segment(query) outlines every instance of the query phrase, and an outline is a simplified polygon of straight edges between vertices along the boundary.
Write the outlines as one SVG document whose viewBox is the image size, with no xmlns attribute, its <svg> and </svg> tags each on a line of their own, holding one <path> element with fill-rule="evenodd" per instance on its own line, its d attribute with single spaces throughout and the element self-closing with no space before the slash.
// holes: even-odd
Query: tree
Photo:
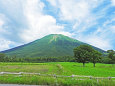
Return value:
<svg viewBox="0 0 115 86">
<path fill-rule="evenodd" d="M 113 50 L 108 50 L 107 53 L 109 53 L 108 55 L 108 59 L 109 57 L 111 62 L 113 64 L 115 64 L 115 51 Z"/>
<path fill-rule="evenodd" d="M 74 55 L 75 59 L 79 62 L 82 62 L 83 63 L 83 67 L 85 67 L 85 63 L 91 60 L 90 59 L 90 58 L 92 54 L 91 54 L 94 49 L 90 46 L 88 45 L 81 45 L 77 47 L 74 49 Z"/>
<path fill-rule="evenodd" d="M 98 51 L 94 49 L 89 45 L 81 45 L 77 47 L 74 49 L 74 55 L 76 59 L 78 62 L 82 62 L 83 64 L 83 68 L 85 65 L 85 63 L 90 61 L 91 62 L 94 64 L 94 68 L 95 66 L 95 64 L 101 59 L 101 55 L 103 55 Z"/>
<path fill-rule="evenodd" d="M 5 54 L 4 53 L 0 53 L 0 61 L 2 62 L 4 60 Z"/>
<path fill-rule="evenodd" d="M 102 55 L 99 51 L 95 50 L 94 49 L 91 53 L 91 57 L 90 60 L 94 65 L 95 68 L 95 64 L 101 59 L 101 55 Z"/>
</svg>

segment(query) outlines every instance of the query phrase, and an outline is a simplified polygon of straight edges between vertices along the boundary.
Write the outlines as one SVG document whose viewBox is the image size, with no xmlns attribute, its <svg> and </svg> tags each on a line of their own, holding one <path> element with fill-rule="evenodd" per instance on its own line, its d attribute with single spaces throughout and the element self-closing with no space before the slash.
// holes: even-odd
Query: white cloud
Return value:
<svg viewBox="0 0 115 86">
<path fill-rule="evenodd" d="M 105 50 L 111 49 L 112 47 L 109 41 L 105 39 L 101 39 L 100 37 L 91 37 L 87 39 L 86 38 L 87 43 L 91 44 L 92 45 L 102 49 Z"/>
<path fill-rule="evenodd" d="M 29 42 L 42 37 L 46 35 L 54 33 L 53 34 L 61 33 L 60 32 L 63 28 L 63 26 L 60 26 L 56 25 L 56 20 L 51 16 L 42 16 L 39 18 L 34 18 L 32 22 L 32 19 L 30 19 L 29 29 L 25 29 L 21 35 L 23 39 L 24 38 L 25 41 L 28 42 Z"/>
<path fill-rule="evenodd" d="M 29 42 L 42 37 L 49 34 L 56 34 L 61 33 L 65 35 L 70 35 L 70 33 L 68 32 L 63 31 L 64 27 L 65 26 L 59 25 L 57 25 L 56 20 L 55 18 L 49 15 L 47 15 L 43 14 L 42 10 L 43 11 L 44 4 L 38 0 L 27 0 L 27 1 L 24 6 L 24 13 L 26 17 L 28 26 L 28 29 L 24 29 L 26 30 L 22 31 L 22 34 L 20 34 L 21 37 L 24 41 Z"/>
<path fill-rule="evenodd" d="M 1 27 L 4 23 L 1 19 L 0 21 L 0 25 Z"/>
<path fill-rule="evenodd" d="M 104 28 L 103 32 L 104 31 L 106 31 L 106 33 L 109 32 L 111 33 L 111 35 L 115 33 L 115 24 L 114 26 L 115 18 L 113 16 L 112 19 L 108 20 L 103 24 L 102 28 Z"/>
<path fill-rule="evenodd" d="M 86 4 L 86 2 L 82 0 L 78 1 L 72 0 L 59 0 L 60 6 L 59 6 L 61 11 L 60 15 L 61 19 L 68 20 L 72 20 L 77 19 L 78 21 L 86 16 L 88 16 L 89 12 L 89 8 L 88 10 L 89 6 L 87 2 Z"/>
<path fill-rule="evenodd" d="M 81 41 L 85 42 L 96 47 L 100 48 L 104 50 L 112 49 L 113 47 L 110 41 L 112 41 L 101 36 L 97 36 L 96 34 L 90 34 L 86 36 L 82 35 L 80 35 L 78 39 Z"/>
<path fill-rule="evenodd" d="M 103 0 L 98 1 L 100 0 L 91 0 L 93 1 L 89 0 L 46 0 L 49 1 L 54 7 L 55 5 L 58 9 L 59 7 L 61 12 L 60 13 L 60 18 L 64 20 L 76 20 L 76 18 L 78 22 L 79 21 L 84 18 L 89 16 L 91 9 L 97 7 Z"/>
<path fill-rule="evenodd" d="M 5 23 L 4 17 L 1 13 L 0 16 L 0 33 L 3 33 L 7 31 L 4 29 L 3 30 L 3 26 Z"/>
<path fill-rule="evenodd" d="M 1 10 L 3 10 L 3 13 L 7 15 L 10 20 L 11 17 L 11 21 L 14 20 L 17 22 L 21 20 L 23 18 L 23 14 L 22 10 L 23 12 L 22 4 L 27 0 L 0 0 L 0 4 L 1 8 L 0 6 Z"/>
<path fill-rule="evenodd" d="M 56 6 L 57 6 L 58 1 L 56 0 L 48 0 L 46 1 L 50 2 L 51 5 Z"/>
<path fill-rule="evenodd" d="M 10 48 L 10 44 L 14 44 L 14 42 L 1 38 L 0 39 L 0 51 L 2 51 Z"/>
<path fill-rule="evenodd" d="M 115 34 L 115 26 L 110 26 L 109 28 L 113 34 L 114 32 Z"/>
<path fill-rule="evenodd" d="M 0 32 L 3 32 L 3 28 L 2 27 L 4 23 L 5 22 L 0 19 Z"/>
<path fill-rule="evenodd" d="M 14 42 L 9 41 L 2 37 L 3 32 L 4 33 L 8 33 L 7 32 L 3 26 L 5 25 L 5 16 L 2 14 L 0 14 L 0 51 L 1 51 L 11 48 L 8 46 Z"/>
<path fill-rule="evenodd" d="M 97 7 L 97 6 L 103 2 L 103 0 L 46 0 L 48 1 L 54 6 L 60 9 L 60 11 L 59 15 L 61 20 L 69 21 L 70 23 L 70 20 L 73 24 L 73 28 L 72 28 L 75 33 L 80 33 L 86 31 L 87 28 L 92 26 L 96 24 L 97 22 L 96 20 L 99 18 L 99 15 L 97 19 L 97 16 L 96 15 L 92 13 L 92 10 Z M 55 3 L 57 4 L 54 4 Z"/>
<path fill-rule="evenodd" d="M 111 0 L 112 5 L 115 6 L 115 0 Z"/>
</svg>

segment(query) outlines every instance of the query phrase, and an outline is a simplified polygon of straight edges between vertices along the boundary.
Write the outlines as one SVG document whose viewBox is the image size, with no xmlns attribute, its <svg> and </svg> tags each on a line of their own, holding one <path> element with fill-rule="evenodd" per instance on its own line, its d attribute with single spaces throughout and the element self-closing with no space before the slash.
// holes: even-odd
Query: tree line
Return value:
<svg viewBox="0 0 115 86">
<path fill-rule="evenodd" d="M 96 50 L 89 45 L 81 45 L 79 46 L 75 48 L 74 47 L 73 53 L 74 51 L 74 56 L 70 56 L 56 57 L 34 57 L 36 58 L 28 57 L 24 57 L 20 58 L 15 56 L 8 56 L 3 53 L 0 53 L 0 62 L 78 62 L 83 63 L 83 66 L 85 66 L 85 63 L 92 62 L 94 65 L 95 68 L 95 64 L 98 62 L 99 63 L 104 63 L 115 64 L 115 51 L 113 50 L 109 50 L 105 53 L 107 54 L 102 54 L 102 53 Z"/>
<path fill-rule="evenodd" d="M 75 60 L 75 58 L 71 56 L 55 57 L 33 57 L 35 58 L 29 57 L 24 57 L 20 58 L 15 56 L 8 56 L 3 53 L 0 53 L 0 62 L 35 62 L 33 63 L 38 62 L 74 62 Z"/>
</svg>

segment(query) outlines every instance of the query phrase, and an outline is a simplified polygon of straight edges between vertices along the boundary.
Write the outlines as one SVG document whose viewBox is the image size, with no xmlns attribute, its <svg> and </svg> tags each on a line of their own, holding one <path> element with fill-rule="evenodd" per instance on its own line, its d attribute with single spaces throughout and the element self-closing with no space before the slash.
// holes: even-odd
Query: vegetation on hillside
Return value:
<svg viewBox="0 0 115 86">
<path fill-rule="evenodd" d="M 11 56 L 22 57 L 20 58 L 27 57 L 33 57 L 31 58 L 36 57 L 60 57 L 67 56 L 71 56 L 75 55 L 73 53 L 73 49 L 78 46 L 83 44 L 87 44 L 82 42 L 81 42 L 75 39 L 73 39 L 69 37 L 59 34 L 52 34 L 47 36 L 46 36 L 42 38 L 25 45 L 21 46 L 8 50 L 1 52 L 6 54 L 8 54 L 6 55 L 13 57 Z M 102 50 L 93 46 L 95 49 L 101 52 L 106 52 Z"/>
</svg>

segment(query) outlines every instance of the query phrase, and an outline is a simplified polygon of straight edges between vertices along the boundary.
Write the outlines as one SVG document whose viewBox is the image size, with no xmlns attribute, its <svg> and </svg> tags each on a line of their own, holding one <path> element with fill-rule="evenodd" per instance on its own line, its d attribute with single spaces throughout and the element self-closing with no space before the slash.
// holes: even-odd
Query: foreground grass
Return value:
<svg viewBox="0 0 115 86">
<path fill-rule="evenodd" d="M 23 76 L 19 77 L 21 76 L 7 75 L 9 76 L 0 76 L 0 83 L 15 84 L 26 84 L 39 85 L 43 85 L 58 86 L 115 86 L 115 83 L 111 80 L 99 80 L 97 83 L 97 80 L 93 79 L 95 80 L 76 80 L 76 78 L 72 79 L 74 78 L 56 78 L 43 76 L 39 76 L 33 75 L 34 76 L 28 75 Z"/>
<path fill-rule="evenodd" d="M 53 62 L 51 63 L 0 63 L 0 72 L 28 72 L 33 73 L 50 74 L 63 75 L 67 76 L 74 75 L 91 76 L 98 77 L 115 77 L 115 66 L 113 66 L 110 64 L 100 64 L 98 63 L 94 69 L 93 64 L 89 63 L 86 64 L 86 67 L 82 67 L 82 65 L 81 63 L 67 62 Z M 57 86 L 55 85 L 62 86 L 115 86 L 115 81 L 114 79 L 110 80 L 104 79 L 106 80 L 100 80 L 92 79 L 86 78 L 88 79 L 81 78 L 84 80 L 81 80 L 77 78 L 66 77 L 62 78 L 58 78 L 46 76 L 30 75 L 16 76 L 18 75 L 1 75 L 0 78 L 0 83 L 23 84 L 29 84 L 44 85 Z"/>
</svg>

